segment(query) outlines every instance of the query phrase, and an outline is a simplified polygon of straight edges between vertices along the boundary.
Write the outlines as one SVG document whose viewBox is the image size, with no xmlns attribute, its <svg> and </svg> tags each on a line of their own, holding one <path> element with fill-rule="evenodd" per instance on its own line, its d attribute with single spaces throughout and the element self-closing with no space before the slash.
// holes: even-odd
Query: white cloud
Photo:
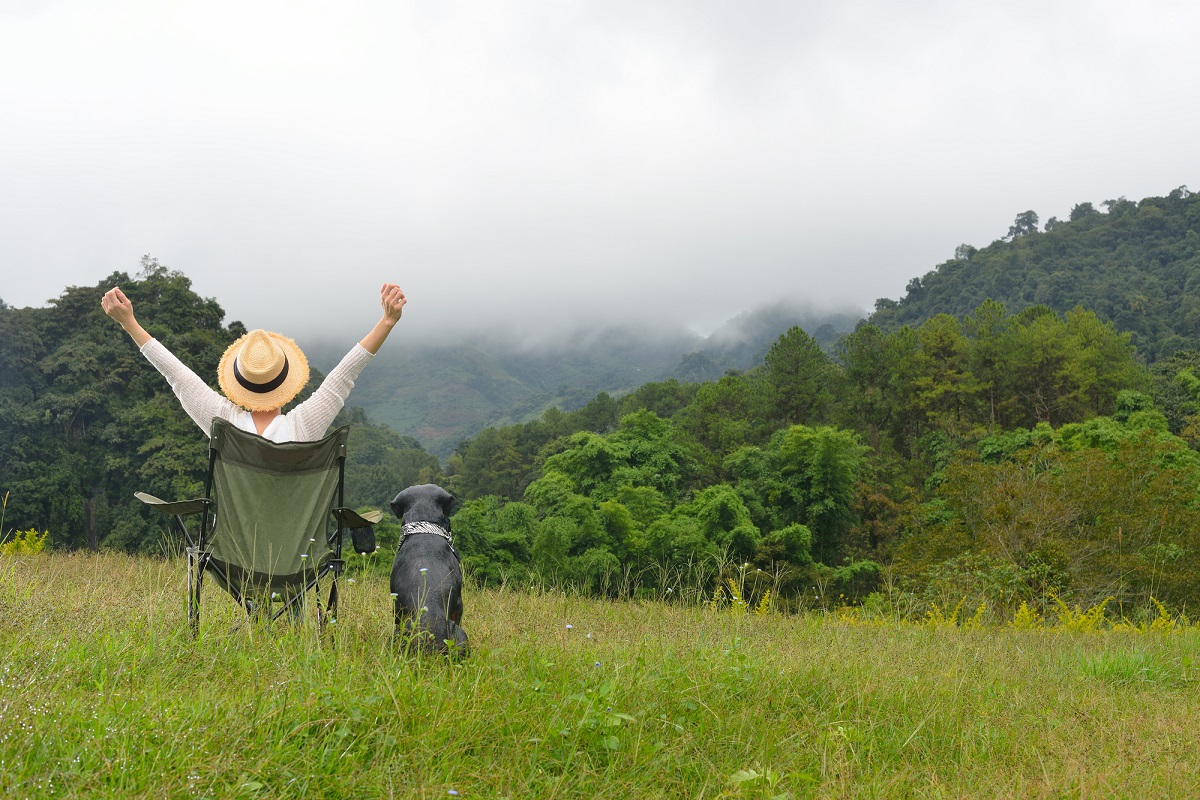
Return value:
<svg viewBox="0 0 1200 800">
<path fill-rule="evenodd" d="M 1183 2 L 851 3 L 606 2 L 602 3 L 154 2 L 12 3 L 0 25 L 0 91 L 8 122 L 0 128 L 2 298 L 13 305 L 39 305 L 69 284 L 93 284 L 114 270 L 133 271 L 144 252 L 189 275 L 198 289 L 246 324 L 292 330 L 357 330 L 374 311 L 373 292 L 384 279 L 399 281 L 412 298 L 407 321 L 414 336 L 470 326 L 547 328 L 624 316 L 673 320 L 707 331 L 742 310 L 786 296 L 867 308 L 950 256 L 958 243 L 987 244 L 1024 209 L 1064 217 L 1075 202 L 1163 194 L 1198 177 L 1191 55 L 1200 11 Z"/>
</svg>

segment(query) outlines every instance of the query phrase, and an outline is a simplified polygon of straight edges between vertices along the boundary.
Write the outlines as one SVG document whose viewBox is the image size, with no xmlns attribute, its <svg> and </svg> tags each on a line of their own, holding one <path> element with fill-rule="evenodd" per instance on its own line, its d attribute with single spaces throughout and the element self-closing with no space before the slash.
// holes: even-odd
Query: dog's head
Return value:
<svg viewBox="0 0 1200 800">
<path fill-rule="evenodd" d="M 437 484 L 423 484 L 408 487 L 399 493 L 390 503 L 393 512 L 404 522 L 431 522 L 439 525 L 449 531 L 450 527 L 449 514 L 451 506 L 456 498 Z"/>
</svg>

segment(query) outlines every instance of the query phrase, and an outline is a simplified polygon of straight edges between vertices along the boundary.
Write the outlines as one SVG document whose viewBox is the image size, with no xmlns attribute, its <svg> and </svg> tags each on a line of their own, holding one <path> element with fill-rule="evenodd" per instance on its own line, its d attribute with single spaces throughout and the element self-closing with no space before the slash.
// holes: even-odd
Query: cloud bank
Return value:
<svg viewBox="0 0 1200 800">
<path fill-rule="evenodd" d="M 199 293 L 219 299 L 230 320 L 302 334 L 357 335 L 375 319 L 378 284 L 395 280 L 409 293 L 405 335 L 433 339 L 465 330 L 557 334 L 573 327 L 633 320 L 710 332 L 741 311 L 782 300 L 863 312 L 950 256 L 959 243 L 987 245 L 1025 209 L 1063 218 L 1077 202 L 1165 194 L 1180 184 L 1199 184 L 1198 109 L 1190 83 L 1200 8 L 1183 2 L 849 3 L 608 2 L 192 2 L 24 0 L 0 11 L 0 96 L 7 120 L 0 130 L 1 297 L 12 306 L 41 305 L 68 285 L 91 285 L 115 270 L 134 271 L 145 252 L 188 275 Z"/>
</svg>

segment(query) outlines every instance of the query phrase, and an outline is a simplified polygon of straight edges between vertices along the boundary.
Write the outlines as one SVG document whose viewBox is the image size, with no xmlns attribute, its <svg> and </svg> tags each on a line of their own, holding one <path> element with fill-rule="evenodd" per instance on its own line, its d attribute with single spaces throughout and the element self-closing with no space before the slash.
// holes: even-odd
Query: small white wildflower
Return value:
<svg viewBox="0 0 1200 800">
<path fill-rule="evenodd" d="M 398 598 L 398 593 L 393 592 L 392 594 L 391 592 L 391 597 L 394 599 Z"/>
<path fill-rule="evenodd" d="M 306 553 L 300 555 L 301 559 L 306 559 L 308 558 L 308 554 Z"/>
<path fill-rule="evenodd" d="M 348 578 L 348 583 L 352 585 L 356 584 L 356 580 L 352 578 Z"/>
<path fill-rule="evenodd" d="M 573 629 L 573 625 L 569 623 L 568 622 L 565 626 L 565 628 L 569 630 L 572 629 Z"/>
<path fill-rule="evenodd" d="M 423 567 L 419 570 L 422 575 L 425 575 L 428 571 L 428 569 L 424 567 Z"/>
</svg>

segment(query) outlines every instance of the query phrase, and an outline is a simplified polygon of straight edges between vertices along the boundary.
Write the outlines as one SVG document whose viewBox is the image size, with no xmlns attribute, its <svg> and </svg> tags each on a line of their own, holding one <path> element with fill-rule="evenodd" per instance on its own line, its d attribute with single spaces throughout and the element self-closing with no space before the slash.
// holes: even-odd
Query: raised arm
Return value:
<svg viewBox="0 0 1200 800">
<path fill-rule="evenodd" d="M 102 297 L 101 305 L 106 314 L 116 320 L 131 337 L 147 359 L 167 380 L 188 415 L 207 436 L 211 429 L 213 419 L 219 417 L 232 421 L 245 412 L 210 387 L 189 368 L 180 361 L 159 341 L 154 339 L 137 321 L 133 312 L 132 304 L 119 288 L 115 287 Z"/>
<path fill-rule="evenodd" d="M 322 383 L 309 398 L 289 412 L 298 441 L 307 441 L 321 438 L 342 407 L 361 371 L 378 351 L 401 316 L 406 299 L 402 290 L 395 284 L 384 284 L 381 289 L 381 301 L 383 315 L 373 328 L 342 360 L 325 378 Z"/>
<path fill-rule="evenodd" d="M 139 348 L 143 346 L 153 338 L 137 321 L 134 315 L 132 304 L 119 287 L 115 287 L 103 295 L 101 305 L 104 312 L 120 324 L 123 329 L 129 334 Z"/>
<path fill-rule="evenodd" d="M 381 303 L 383 310 L 383 316 L 375 326 L 358 344 L 373 355 L 377 353 L 395 325 L 401 319 L 403 307 L 406 303 L 406 297 L 398 285 L 385 283 L 381 289 Z"/>
</svg>

